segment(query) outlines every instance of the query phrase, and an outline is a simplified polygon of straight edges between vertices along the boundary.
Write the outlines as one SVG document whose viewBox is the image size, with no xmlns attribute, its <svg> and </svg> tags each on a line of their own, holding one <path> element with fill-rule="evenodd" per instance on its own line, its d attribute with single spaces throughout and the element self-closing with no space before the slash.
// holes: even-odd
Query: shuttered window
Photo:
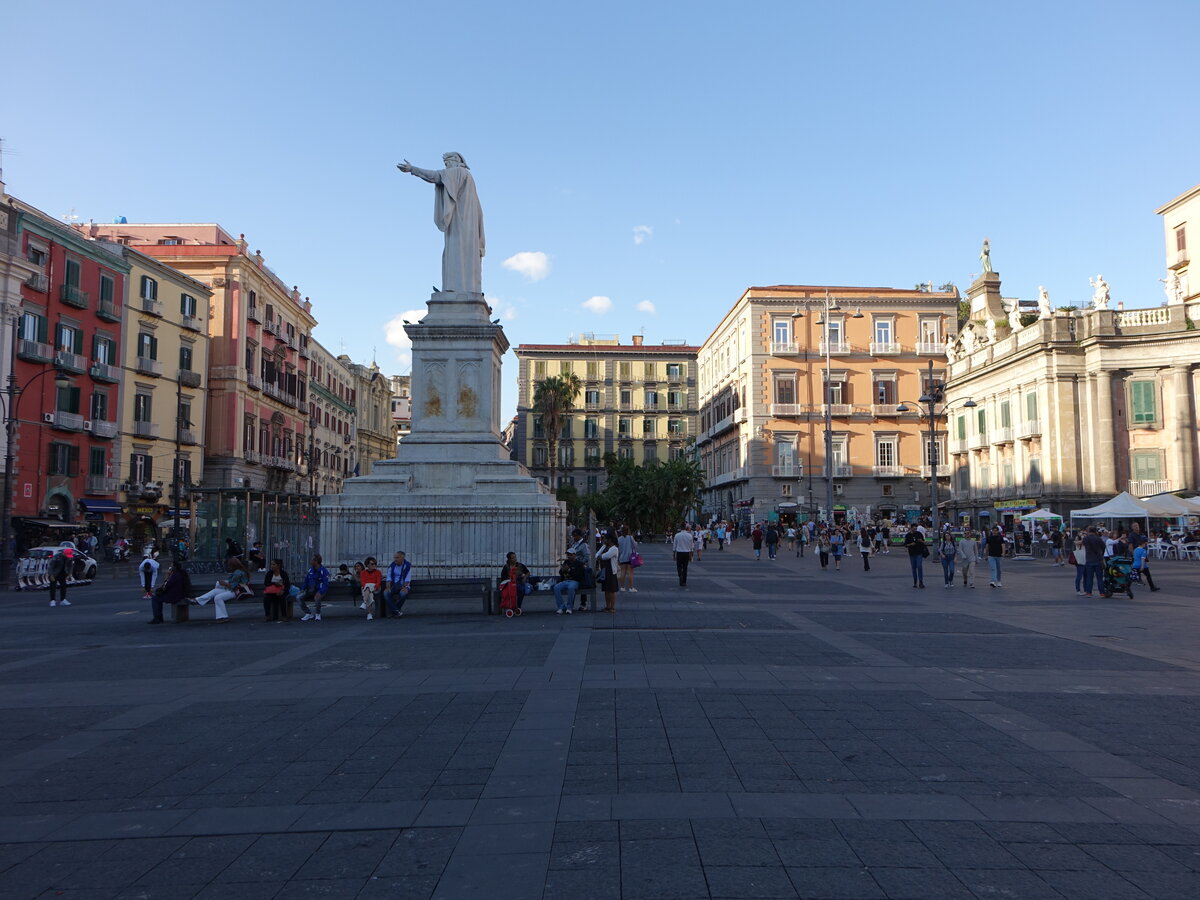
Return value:
<svg viewBox="0 0 1200 900">
<path fill-rule="evenodd" d="M 1150 424 L 1157 421 L 1156 404 L 1156 384 L 1152 381 L 1135 381 L 1130 383 L 1130 393 L 1131 423 L 1136 424 Z"/>
</svg>

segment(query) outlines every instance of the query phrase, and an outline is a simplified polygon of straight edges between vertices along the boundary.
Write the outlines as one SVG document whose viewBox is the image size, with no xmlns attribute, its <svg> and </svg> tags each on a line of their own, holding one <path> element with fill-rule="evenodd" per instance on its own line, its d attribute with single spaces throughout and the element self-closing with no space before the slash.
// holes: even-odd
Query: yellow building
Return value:
<svg viewBox="0 0 1200 900">
<path fill-rule="evenodd" d="M 203 438 L 206 421 L 206 388 L 209 338 L 207 332 L 212 292 L 202 283 L 130 247 L 122 247 L 130 269 L 122 325 L 124 336 L 121 381 L 108 389 L 97 384 L 88 403 L 93 432 L 119 423 L 118 458 L 106 467 L 99 458 L 89 460 L 90 483 L 122 490 L 129 533 L 136 538 L 152 536 L 156 519 L 164 533 L 174 528 L 175 499 L 181 500 L 180 509 L 187 510 L 189 489 L 200 482 L 203 474 Z M 182 528 L 187 529 L 187 521 L 181 517 Z"/>
<path fill-rule="evenodd" d="M 1197 300 L 1200 296 L 1200 277 L 1193 283 L 1189 277 L 1190 252 L 1188 248 L 1189 221 L 1191 225 L 1193 242 L 1200 238 L 1200 184 L 1155 210 L 1163 219 L 1166 260 L 1165 290 L 1169 306 Z"/>
<path fill-rule="evenodd" d="M 513 439 L 514 457 L 545 483 L 549 480 L 548 446 L 540 417 L 531 407 L 535 385 L 548 376 L 573 372 L 584 385 L 572 415 L 565 417 L 558 443 L 557 486 L 572 485 L 582 494 L 596 493 L 604 488 L 603 456 L 609 451 L 642 465 L 650 461 L 666 461 L 682 455 L 697 431 L 696 356 L 698 348 L 682 342 L 646 345 L 641 335 L 634 335 L 630 344 L 621 344 L 618 336 L 585 335 L 563 345 L 520 345 L 515 350 L 519 366 L 518 416 Z"/>
<path fill-rule="evenodd" d="M 931 456 L 944 460 L 944 422 L 936 429 L 933 450 L 916 401 L 925 394 L 929 360 L 935 361 L 934 381 L 943 379 L 945 341 L 956 331 L 959 294 L 952 285 L 939 290 L 816 286 L 751 287 L 735 302 L 699 350 L 700 430 L 697 443 L 708 486 L 703 496 L 705 512 L 716 517 L 763 520 L 769 513 L 827 517 L 825 467 L 828 461 L 834 483 L 834 517 L 897 516 L 926 510 Z M 833 460 L 825 460 L 825 374 L 828 363 Z M 833 308 L 825 325 L 821 319 L 827 302 Z"/>
<path fill-rule="evenodd" d="M 353 400 L 355 408 L 355 443 L 357 459 L 357 468 L 354 474 L 363 476 L 371 474 L 374 464 L 380 460 L 393 459 L 397 456 L 396 426 L 392 416 L 392 388 L 390 379 L 383 375 L 374 361 L 370 366 L 353 363 L 348 356 L 341 355 L 337 361 L 349 371 L 353 380 Z"/>
<path fill-rule="evenodd" d="M 351 371 L 314 339 L 310 344 L 309 380 L 310 424 L 307 473 L 310 493 L 318 495 L 341 493 L 343 479 L 353 475 L 357 459 L 354 435 L 356 412 L 353 399 L 354 387 Z"/>
</svg>

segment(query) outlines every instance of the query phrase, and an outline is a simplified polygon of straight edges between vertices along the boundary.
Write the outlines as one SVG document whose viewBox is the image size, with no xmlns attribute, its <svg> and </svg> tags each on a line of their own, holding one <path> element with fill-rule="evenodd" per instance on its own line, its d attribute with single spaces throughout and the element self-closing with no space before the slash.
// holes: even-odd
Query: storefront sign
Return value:
<svg viewBox="0 0 1200 900">
<path fill-rule="evenodd" d="M 1008 501 L 996 501 L 993 505 L 995 509 L 1003 511 L 1016 511 L 1037 508 L 1037 502 L 1031 499 L 1019 499 Z"/>
</svg>

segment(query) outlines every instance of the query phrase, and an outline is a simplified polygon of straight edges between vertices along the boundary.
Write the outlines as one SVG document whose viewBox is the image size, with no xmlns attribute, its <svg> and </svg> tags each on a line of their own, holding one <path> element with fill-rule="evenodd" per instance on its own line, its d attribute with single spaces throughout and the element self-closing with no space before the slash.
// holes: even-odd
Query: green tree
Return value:
<svg viewBox="0 0 1200 900">
<path fill-rule="evenodd" d="M 558 444 L 564 418 L 569 415 L 582 388 L 582 382 L 574 373 L 565 373 L 557 376 L 550 376 L 538 382 L 534 388 L 532 407 L 541 417 L 546 437 L 549 460 L 550 480 L 551 490 L 556 489 L 556 476 L 558 461 Z"/>
<path fill-rule="evenodd" d="M 692 457 L 681 457 L 666 463 L 652 462 L 639 467 L 630 459 L 621 459 L 610 453 L 605 456 L 607 484 L 604 496 L 611 519 L 618 519 L 631 528 L 651 533 L 668 533 L 698 507 L 699 497 L 704 481 L 698 462 Z"/>
</svg>

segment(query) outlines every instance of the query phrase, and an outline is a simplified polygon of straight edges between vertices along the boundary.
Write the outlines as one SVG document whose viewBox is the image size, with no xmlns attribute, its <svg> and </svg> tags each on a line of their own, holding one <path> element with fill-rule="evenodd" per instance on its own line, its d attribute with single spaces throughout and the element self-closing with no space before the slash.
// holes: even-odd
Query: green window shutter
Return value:
<svg viewBox="0 0 1200 900">
<path fill-rule="evenodd" d="M 977 413 L 978 434 L 986 434 L 986 410 L 980 409 Z"/>
<path fill-rule="evenodd" d="M 48 318 L 40 316 L 35 316 L 37 324 L 37 340 L 42 343 L 48 343 Z"/>
<path fill-rule="evenodd" d="M 1141 452 L 1132 454 L 1133 474 L 1134 481 L 1156 481 L 1161 479 L 1161 456 L 1155 452 Z"/>
<path fill-rule="evenodd" d="M 83 355 L 84 343 L 84 335 L 82 329 L 75 329 L 73 333 L 73 338 L 74 354 Z"/>
<path fill-rule="evenodd" d="M 1026 394 L 1026 421 L 1033 422 L 1038 421 L 1038 412 L 1037 395 L 1033 392 Z"/>
<path fill-rule="evenodd" d="M 966 433 L 965 416 L 957 416 L 957 436 L 959 440 L 966 440 Z"/>
<path fill-rule="evenodd" d="M 1011 420 L 1010 403 L 1007 400 L 1000 405 L 1000 427 L 1011 427 Z"/>
<path fill-rule="evenodd" d="M 81 276 L 79 262 L 68 259 L 65 266 L 65 283 L 73 287 L 79 287 Z"/>
<path fill-rule="evenodd" d="M 1137 424 L 1146 424 L 1153 423 L 1157 420 L 1156 409 L 1156 383 L 1151 381 L 1137 381 L 1131 383 L 1130 387 L 1132 414 L 1132 423 Z"/>
<path fill-rule="evenodd" d="M 68 474 L 72 477 L 79 475 L 79 448 L 71 444 L 68 453 Z"/>
</svg>

